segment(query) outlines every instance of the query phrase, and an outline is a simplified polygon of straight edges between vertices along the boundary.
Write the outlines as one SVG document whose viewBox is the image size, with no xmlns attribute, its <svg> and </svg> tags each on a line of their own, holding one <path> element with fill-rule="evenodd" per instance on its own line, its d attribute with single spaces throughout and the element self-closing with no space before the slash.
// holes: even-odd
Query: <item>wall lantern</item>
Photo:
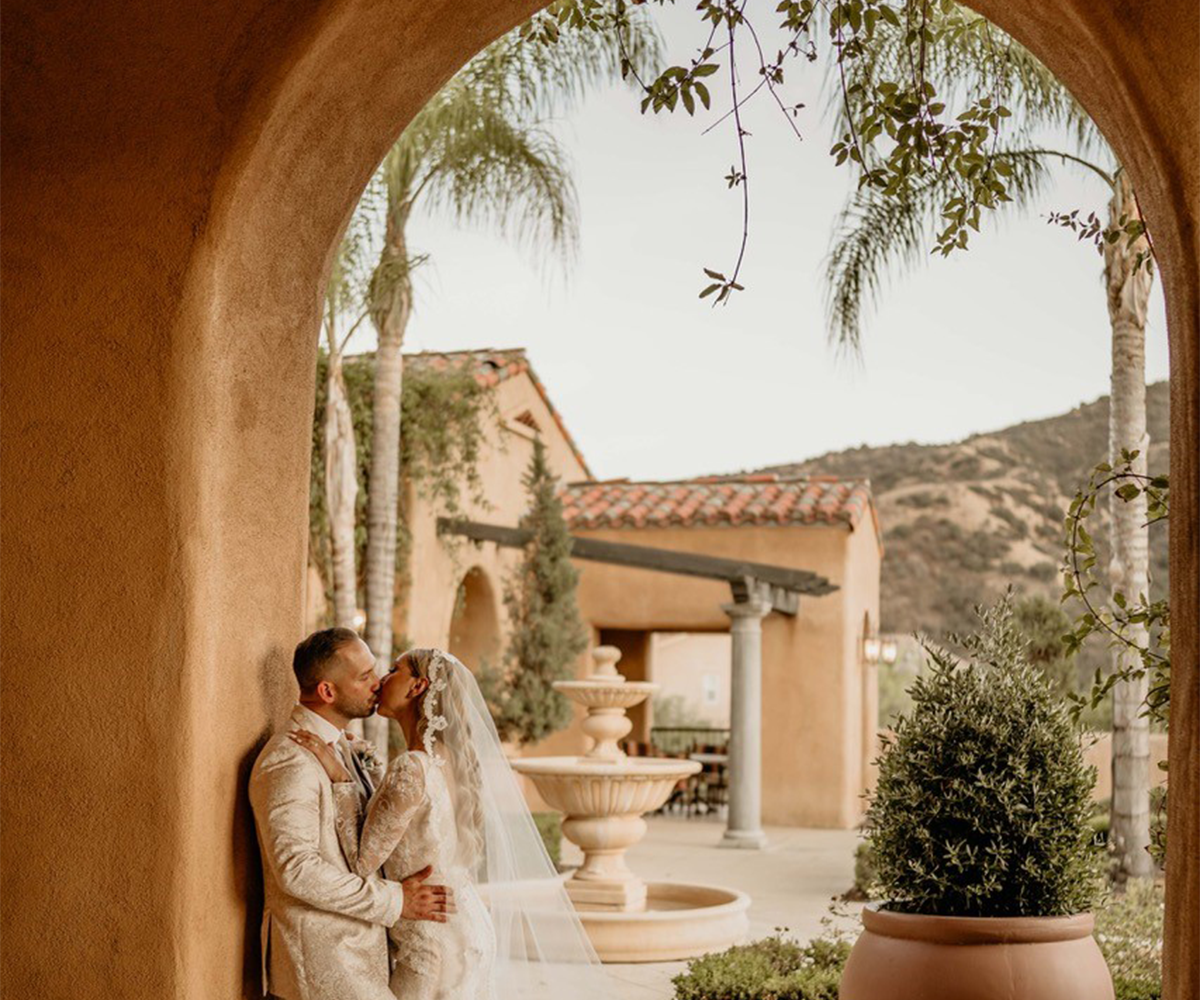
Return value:
<svg viewBox="0 0 1200 1000">
<path fill-rule="evenodd" d="M 877 635 L 869 635 L 864 638 L 863 651 L 864 659 L 869 663 L 875 664 L 882 662 L 888 665 L 894 664 L 898 655 L 898 647 L 896 641 L 889 639 L 882 639 Z"/>
</svg>

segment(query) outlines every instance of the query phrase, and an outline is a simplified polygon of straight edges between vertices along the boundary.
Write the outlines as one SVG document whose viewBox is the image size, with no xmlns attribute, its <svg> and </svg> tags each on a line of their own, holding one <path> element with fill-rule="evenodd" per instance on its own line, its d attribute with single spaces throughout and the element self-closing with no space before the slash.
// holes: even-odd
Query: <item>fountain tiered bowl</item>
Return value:
<svg viewBox="0 0 1200 1000">
<path fill-rule="evenodd" d="M 595 743 L 586 755 L 514 759 L 512 767 L 532 781 L 545 802 L 564 814 L 563 835 L 582 849 L 585 861 L 566 881 L 566 888 L 602 962 L 654 962 L 685 959 L 730 946 L 747 934 L 749 897 L 739 891 L 715 886 L 667 882 L 646 883 L 627 867 L 625 851 L 644 837 L 647 828 L 643 815 L 664 805 L 678 782 L 700 771 L 700 763 L 684 759 L 627 756 L 618 745 L 633 727 L 625 713 L 659 688 L 654 683 L 628 681 L 615 670 L 621 652 L 612 646 L 600 646 L 592 652 L 597 667 L 587 679 L 555 683 L 555 688 L 588 710 L 580 727 Z"/>
</svg>

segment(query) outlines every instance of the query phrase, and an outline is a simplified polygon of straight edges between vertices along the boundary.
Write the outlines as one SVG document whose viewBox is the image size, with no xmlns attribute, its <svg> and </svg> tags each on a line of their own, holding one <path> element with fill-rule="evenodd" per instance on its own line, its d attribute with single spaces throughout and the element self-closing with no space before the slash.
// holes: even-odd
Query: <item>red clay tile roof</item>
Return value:
<svg viewBox="0 0 1200 1000">
<path fill-rule="evenodd" d="M 560 432 L 574 455 L 588 475 L 592 473 L 582 453 L 567 430 L 560 415 L 552 403 L 544 386 L 533 369 L 523 349 L 480 349 L 450 352 L 425 352 L 406 354 L 404 358 L 406 366 L 425 367 L 438 371 L 448 371 L 466 368 L 473 371 L 478 382 L 485 387 L 492 388 L 509 379 L 523 373 L 527 374 L 553 418 Z"/>
<path fill-rule="evenodd" d="M 704 477 L 678 482 L 631 482 L 623 480 L 571 484 L 563 490 L 564 517 L 572 530 L 690 526 L 696 527 L 774 525 L 782 526 L 843 525 L 855 529 L 872 505 L 869 481 L 817 476 L 787 478 L 772 474 L 756 474 L 732 477 Z"/>
</svg>

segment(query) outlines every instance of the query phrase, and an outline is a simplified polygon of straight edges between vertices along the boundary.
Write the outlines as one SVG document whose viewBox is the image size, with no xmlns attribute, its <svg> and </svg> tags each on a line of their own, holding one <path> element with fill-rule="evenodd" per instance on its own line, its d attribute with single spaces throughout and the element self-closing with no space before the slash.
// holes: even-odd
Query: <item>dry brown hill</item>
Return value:
<svg viewBox="0 0 1200 1000">
<path fill-rule="evenodd" d="M 1109 406 L 1107 395 L 1060 416 L 1028 422 L 947 445 L 904 444 L 852 449 L 758 471 L 786 474 L 824 474 L 870 478 L 880 515 L 885 545 L 881 605 L 882 629 L 892 632 L 920 631 L 934 636 L 971 627 L 973 605 L 996 597 L 1010 582 L 1022 591 L 1059 596 L 1064 516 L 1070 499 L 1106 454 Z M 1168 394 L 1165 381 L 1147 387 L 1147 405 L 1151 471 L 1167 472 Z M 1152 588 L 1156 594 L 1167 585 L 1166 526 L 1154 530 L 1152 538 Z M 1097 536 L 1103 545 L 1103 526 Z"/>
</svg>

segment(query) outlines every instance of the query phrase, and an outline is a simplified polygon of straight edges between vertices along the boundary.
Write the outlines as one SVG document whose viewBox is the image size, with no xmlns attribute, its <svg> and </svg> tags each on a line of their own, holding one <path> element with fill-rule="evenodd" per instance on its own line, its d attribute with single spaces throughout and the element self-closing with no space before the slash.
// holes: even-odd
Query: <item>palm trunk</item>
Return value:
<svg viewBox="0 0 1200 1000">
<path fill-rule="evenodd" d="M 374 380 L 370 486 L 367 515 L 368 531 L 366 558 L 366 641 L 376 657 L 380 673 L 387 672 L 392 655 L 396 568 L 397 530 L 400 473 L 401 405 L 403 366 L 402 347 L 411 308 L 411 294 L 407 271 L 407 251 L 400 222 L 389 221 L 389 233 L 379 271 L 396 277 L 382 293 L 373 310 L 378 330 Z M 367 719 L 366 732 L 383 757 L 387 757 L 387 722 L 382 718 Z"/>
<path fill-rule="evenodd" d="M 1145 387 L 1145 324 L 1152 277 L 1148 266 L 1134 272 L 1136 253 L 1146 249 L 1144 238 L 1130 247 L 1124 237 L 1105 247 L 1105 270 L 1112 335 L 1112 362 L 1110 416 L 1110 462 L 1118 467 L 1123 450 L 1139 451 L 1133 467 L 1139 474 L 1146 474 L 1149 442 L 1146 426 Z M 1143 708 L 1149 682 L 1146 677 L 1118 683 L 1113 690 L 1112 782 L 1110 834 L 1119 880 L 1152 877 L 1154 867 L 1148 849 L 1150 834 L 1149 777 L 1149 724 Z M 1113 495 L 1111 507 L 1112 527 L 1110 585 L 1113 594 L 1121 593 L 1132 605 L 1149 592 L 1147 507 L 1144 498 L 1125 503 Z M 1117 223 L 1121 217 L 1140 218 L 1127 174 L 1121 170 L 1110 206 L 1110 223 Z M 1119 645 L 1114 650 L 1114 669 L 1137 668 L 1141 662 L 1135 650 Z M 1149 641 L 1145 627 L 1131 628 L 1126 637 L 1142 647 Z"/>
<path fill-rule="evenodd" d="M 356 604 L 355 536 L 355 506 L 357 493 L 356 454 L 352 416 L 345 388 L 340 354 L 332 353 L 329 360 L 324 434 L 326 502 L 330 529 L 334 623 L 339 626 L 354 627 Z"/>
</svg>

